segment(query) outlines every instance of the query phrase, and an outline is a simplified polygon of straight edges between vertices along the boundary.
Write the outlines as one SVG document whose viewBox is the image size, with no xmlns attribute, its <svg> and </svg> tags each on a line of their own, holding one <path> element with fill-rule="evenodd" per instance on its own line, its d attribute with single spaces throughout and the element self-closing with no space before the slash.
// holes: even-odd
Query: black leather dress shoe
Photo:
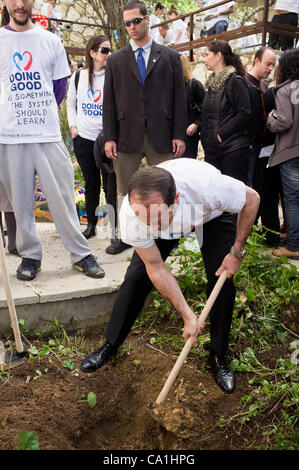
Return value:
<svg viewBox="0 0 299 470">
<path fill-rule="evenodd" d="M 107 254 L 115 255 L 120 253 L 127 249 L 131 248 L 131 245 L 129 245 L 123 242 L 119 239 L 113 239 L 112 238 L 111 243 L 105 250 Z"/>
<path fill-rule="evenodd" d="M 83 232 L 82 233 L 83 236 L 87 239 L 88 239 L 96 235 L 96 224 L 94 224 L 88 223 L 86 230 Z"/>
<path fill-rule="evenodd" d="M 113 346 L 106 342 L 99 350 L 95 351 L 89 355 L 82 361 L 81 365 L 81 369 L 85 372 L 93 372 L 104 365 L 110 358 L 110 357 L 115 355 L 117 351 L 117 347 Z"/>
<path fill-rule="evenodd" d="M 230 368 L 226 362 L 225 357 L 220 355 L 214 354 L 212 353 L 210 356 L 210 361 L 212 368 L 214 378 L 218 386 L 226 393 L 232 393 L 235 387 L 235 383 L 234 372 Z"/>
</svg>

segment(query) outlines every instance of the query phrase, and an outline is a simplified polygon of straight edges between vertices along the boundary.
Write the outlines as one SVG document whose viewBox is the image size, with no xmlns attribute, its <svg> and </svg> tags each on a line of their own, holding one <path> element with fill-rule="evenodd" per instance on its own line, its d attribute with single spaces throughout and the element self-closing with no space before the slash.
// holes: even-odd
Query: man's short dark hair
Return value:
<svg viewBox="0 0 299 470">
<path fill-rule="evenodd" d="M 157 11 L 159 9 L 165 9 L 165 6 L 161 3 L 160 2 L 156 4 L 155 11 Z"/>
<path fill-rule="evenodd" d="M 175 203 L 176 187 L 174 179 L 170 172 L 160 167 L 150 166 L 152 167 L 145 167 L 138 170 L 132 175 L 129 185 L 128 192 L 129 200 L 132 193 L 135 192 L 140 196 L 142 200 L 147 201 L 152 193 L 156 192 L 161 195 L 164 202 L 168 207 Z"/>
<path fill-rule="evenodd" d="M 262 47 L 256 51 L 256 53 L 254 57 L 253 63 L 255 66 L 255 60 L 258 59 L 261 63 L 262 57 L 263 59 L 264 53 L 268 50 L 269 50 L 273 52 L 275 51 L 271 48 L 266 46 L 264 46 Z"/>
<path fill-rule="evenodd" d="M 127 3 L 126 4 L 123 8 L 123 11 L 126 11 L 135 9 L 139 9 L 140 13 L 142 16 L 146 16 L 147 14 L 147 9 L 146 4 L 140 1 L 131 1 Z"/>
</svg>

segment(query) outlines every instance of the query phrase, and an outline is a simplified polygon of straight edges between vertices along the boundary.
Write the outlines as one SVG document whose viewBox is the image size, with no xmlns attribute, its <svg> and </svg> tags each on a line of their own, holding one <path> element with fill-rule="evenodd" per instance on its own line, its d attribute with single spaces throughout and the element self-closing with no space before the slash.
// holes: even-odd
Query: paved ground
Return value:
<svg viewBox="0 0 299 470">
<path fill-rule="evenodd" d="M 6 262 L 10 280 L 12 293 L 15 303 L 18 316 L 26 317 L 30 316 L 30 311 L 36 315 L 36 306 L 45 309 L 47 303 L 51 306 L 55 305 L 55 315 L 59 310 L 56 303 L 76 299 L 90 299 L 102 294 L 107 295 L 117 291 L 123 279 L 127 267 L 129 263 L 128 259 L 132 256 L 133 249 L 129 249 L 118 255 L 109 255 L 105 253 L 105 248 L 111 243 L 109 238 L 102 239 L 105 235 L 102 229 L 99 234 L 89 240 L 89 245 L 93 254 L 104 269 L 106 273 L 105 277 L 101 279 L 92 279 L 79 272 L 72 269 L 69 254 L 63 245 L 53 223 L 41 222 L 37 225 L 43 248 L 42 270 L 33 281 L 27 282 L 20 281 L 16 277 L 16 270 L 21 261 L 19 257 L 9 254 L 6 249 Z M 5 291 L 0 280 L 0 331 L 7 326 L 8 316 L 3 318 L 2 312 L 7 307 Z M 80 315 L 80 302 L 78 302 L 78 309 L 77 316 Z M 69 309 L 65 308 L 65 315 L 69 315 Z M 59 315 L 63 322 L 63 310 Z M 72 312 L 76 308 L 73 301 Z M 81 226 L 82 232 L 85 227 Z"/>
</svg>

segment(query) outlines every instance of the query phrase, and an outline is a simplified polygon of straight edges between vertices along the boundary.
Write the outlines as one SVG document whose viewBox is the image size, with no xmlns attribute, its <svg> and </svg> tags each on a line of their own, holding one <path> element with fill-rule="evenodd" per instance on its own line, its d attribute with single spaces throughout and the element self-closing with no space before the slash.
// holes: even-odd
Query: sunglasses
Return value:
<svg viewBox="0 0 299 470">
<path fill-rule="evenodd" d="M 222 51 L 220 45 L 218 43 L 216 38 L 215 38 L 210 42 L 214 45 L 215 45 L 218 50 L 218 52 L 222 53 Z"/>
<path fill-rule="evenodd" d="M 112 49 L 108 47 L 101 47 L 99 50 L 101 53 L 106 55 L 111 52 L 112 52 Z"/>
<path fill-rule="evenodd" d="M 132 24 L 137 25 L 141 23 L 146 17 L 146 16 L 142 17 L 137 17 L 132 20 L 128 20 L 124 22 L 125 27 L 130 27 L 131 25 Z"/>
</svg>

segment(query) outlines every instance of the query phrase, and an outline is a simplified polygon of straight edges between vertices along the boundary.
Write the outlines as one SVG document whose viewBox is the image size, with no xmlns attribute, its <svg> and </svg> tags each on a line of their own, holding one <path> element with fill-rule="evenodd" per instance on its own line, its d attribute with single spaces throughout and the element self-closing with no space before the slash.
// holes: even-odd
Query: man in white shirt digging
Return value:
<svg viewBox="0 0 299 470">
<path fill-rule="evenodd" d="M 215 168 L 207 163 L 196 160 L 181 158 L 161 163 L 157 166 L 140 169 L 131 178 L 128 195 L 124 199 L 120 214 L 120 225 L 122 240 L 135 248 L 131 263 L 126 274 L 113 307 L 106 334 L 106 342 L 102 347 L 85 358 L 80 366 L 84 372 L 93 372 L 106 363 L 124 341 L 140 312 L 147 297 L 153 286 L 173 305 L 184 320 L 184 340 L 191 338 L 193 345 L 197 346 L 197 319 L 185 299 L 174 276 L 167 268 L 164 262 L 181 237 L 185 236 L 194 229 L 199 239 L 208 280 L 207 293 L 209 295 L 221 273 L 226 269 L 228 278 L 216 300 L 210 314 L 210 328 L 211 340 L 210 359 L 216 383 L 227 393 L 232 393 L 235 385 L 234 376 L 225 359 L 235 298 L 235 291 L 232 276 L 240 267 L 244 252 L 245 243 L 255 219 L 259 203 L 259 195 L 240 181 L 222 174 Z M 200 235 L 200 227 L 203 227 L 203 236 Z M 236 213 L 239 219 L 236 225 Z"/>
</svg>

